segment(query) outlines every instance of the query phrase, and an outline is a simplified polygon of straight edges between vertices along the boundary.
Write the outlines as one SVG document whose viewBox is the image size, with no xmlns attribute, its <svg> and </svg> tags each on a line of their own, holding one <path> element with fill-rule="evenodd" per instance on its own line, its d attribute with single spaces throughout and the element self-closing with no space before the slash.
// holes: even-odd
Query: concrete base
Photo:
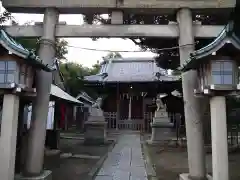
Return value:
<svg viewBox="0 0 240 180">
<path fill-rule="evenodd" d="M 107 122 L 103 121 L 98 122 L 94 121 L 88 121 L 85 123 L 85 127 L 86 129 L 84 135 L 84 144 L 89 145 L 96 145 L 103 144 L 107 141 L 106 138 L 106 128 Z"/>
<path fill-rule="evenodd" d="M 188 173 L 184 173 L 179 175 L 179 180 L 212 180 L 212 176 L 208 175 L 207 176 L 205 179 L 200 178 L 198 179 L 199 178 L 194 178 L 194 179 L 189 177 L 189 174 Z"/>
<path fill-rule="evenodd" d="M 25 177 L 21 175 L 16 175 L 14 179 L 15 180 L 52 180 L 52 172 L 49 170 L 45 170 L 41 175 L 32 177 Z"/>
</svg>

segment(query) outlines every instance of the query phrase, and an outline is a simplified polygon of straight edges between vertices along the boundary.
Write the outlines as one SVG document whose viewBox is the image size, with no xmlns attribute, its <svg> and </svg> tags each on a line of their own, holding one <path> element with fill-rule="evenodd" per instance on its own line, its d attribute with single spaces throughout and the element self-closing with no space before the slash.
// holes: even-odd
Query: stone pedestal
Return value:
<svg viewBox="0 0 240 180">
<path fill-rule="evenodd" d="M 104 144 L 106 141 L 106 128 L 107 122 L 106 122 L 101 109 L 93 108 L 90 116 L 89 117 L 88 121 L 85 122 L 85 131 L 84 136 L 85 140 L 84 143 L 89 145 L 93 145 Z"/>
<path fill-rule="evenodd" d="M 161 109 L 155 112 L 155 116 L 151 125 L 152 127 L 152 134 L 151 139 L 147 142 L 150 144 L 158 144 L 171 139 L 171 128 L 173 127 L 173 123 L 170 123 L 170 118 L 168 116 L 168 112 L 167 114 L 166 109 Z"/>
<path fill-rule="evenodd" d="M 52 180 L 52 172 L 48 170 L 44 171 L 43 172 L 41 175 L 38 176 L 26 177 L 25 177 L 21 175 L 16 175 L 14 179 L 15 180 Z"/>
<path fill-rule="evenodd" d="M 179 180 L 192 180 L 194 179 L 190 177 L 188 173 L 184 173 L 179 175 Z M 206 175 L 206 178 L 200 178 L 198 179 L 194 178 L 197 180 L 213 180 L 212 176 L 208 175 Z"/>
</svg>

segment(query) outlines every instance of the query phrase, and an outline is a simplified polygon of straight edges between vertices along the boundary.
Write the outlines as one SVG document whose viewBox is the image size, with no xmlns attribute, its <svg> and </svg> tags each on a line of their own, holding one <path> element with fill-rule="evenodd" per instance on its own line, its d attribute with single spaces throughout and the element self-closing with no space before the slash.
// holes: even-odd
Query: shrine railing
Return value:
<svg viewBox="0 0 240 180">
<path fill-rule="evenodd" d="M 129 130 L 134 130 L 144 132 L 149 132 L 151 128 L 150 125 L 152 117 L 152 113 L 148 112 L 144 113 L 144 118 L 142 119 L 121 119 L 117 121 L 116 120 L 116 112 L 104 112 L 104 114 L 105 118 L 108 123 L 107 125 L 108 129 L 112 129 Z"/>
<path fill-rule="evenodd" d="M 116 129 L 116 112 L 104 112 L 104 116 L 106 121 L 107 121 L 107 128 L 110 129 Z"/>
</svg>

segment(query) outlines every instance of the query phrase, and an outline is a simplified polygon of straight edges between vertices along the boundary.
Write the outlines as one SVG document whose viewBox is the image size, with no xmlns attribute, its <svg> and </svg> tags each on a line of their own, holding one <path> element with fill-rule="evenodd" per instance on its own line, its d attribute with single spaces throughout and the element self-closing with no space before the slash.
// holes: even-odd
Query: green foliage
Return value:
<svg viewBox="0 0 240 180">
<path fill-rule="evenodd" d="M 147 49 L 159 55 L 156 58 L 157 64 L 161 67 L 165 69 L 174 69 L 178 68 L 180 64 L 179 57 L 179 52 L 177 47 L 178 45 L 178 39 L 167 39 L 152 37 L 146 38 L 139 38 L 137 42 L 135 39 L 131 39 L 135 44 L 140 46 L 143 51 L 147 50 Z M 166 25 L 172 22 L 176 22 L 176 14 L 171 15 L 151 14 L 147 15 L 147 14 L 141 15 L 143 14 L 124 14 L 123 21 L 124 24 L 137 25 L 135 24 L 144 25 L 150 24 L 161 25 Z M 225 24 L 229 21 L 229 17 L 216 14 L 208 14 L 210 15 L 203 14 L 194 14 L 193 21 L 200 22 L 205 25 L 220 25 Z M 84 21 L 89 24 L 94 24 L 98 23 L 105 24 L 111 24 L 111 15 L 109 14 L 107 19 L 98 14 L 85 14 Z M 212 39 L 207 40 L 205 39 L 198 40 L 200 43 L 196 46 L 196 50 L 204 46 L 209 43 Z M 171 48 L 176 47 L 175 49 L 163 50 L 165 51 L 159 49 L 166 48 Z"/>
<path fill-rule="evenodd" d="M 37 55 L 37 52 L 39 48 L 39 38 L 15 38 L 15 40 L 21 44 L 26 48 L 30 50 L 33 50 Z M 56 39 L 56 58 L 61 59 L 66 59 L 65 55 L 68 53 L 68 48 L 67 50 L 68 42 L 63 39 Z M 14 19 L 10 12 L 6 11 L 5 11 L 1 14 L 0 15 L 0 24 L 2 24 L 9 20 L 11 20 L 13 25 L 17 25 L 18 23 L 14 21 Z"/>
<path fill-rule="evenodd" d="M 59 59 L 66 59 L 65 55 L 69 54 L 68 53 L 68 48 L 67 50 L 68 42 L 63 39 L 56 39 L 56 54 L 55 56 Z"/>
<path fill-rule="evenodd" d="M 12 19 L 12 17 L 11 13 L 7 12 L 9 11 L 4 11 L 4 12 L 0 14 L 0 24 L 5 23 L 7 21 Z"/>
<path fill-rule="evenodd" d="M 105 60 L 115 58 L 122 58 L 121 54 L 118 52 L 109 52 L 104 58 Z"/>
<path fill-rule="evenodd" d="M 71 62 L 67 62 L 69 63 L 61 63 L 60 66 L 60 71 L 62 72 L 65 82 L 65 83 L 68 88 L 68 93 L 75 97 L 81 92 L 79 91 L 84 91 L 88 93 L 90 96 L 95 97 L 97 96 L 93 89 L 90 89 L 84 86 L 84 84 L 83 80 L 84 76 L 93 75 L 97 74 L 99 72 L 100 66 L 99 64 L 96 64 L 92 66 L 92 68 L 85 67 L 79 64 Z"/>
<path fill-rule="evenodd" d="M 39 38 L 16 38 L 16 41 L 23 45 L 26 48 L 30 50 L 32 50 L 37 54 L 39 47 Z M 66 59 L 66 57 L 65 57 L 68 52 L 67 45 L 68 47 L 68 42 L 63 39 L 56 39 L 56 52 L 55 57 L 59 59 Z"/>
</svg>

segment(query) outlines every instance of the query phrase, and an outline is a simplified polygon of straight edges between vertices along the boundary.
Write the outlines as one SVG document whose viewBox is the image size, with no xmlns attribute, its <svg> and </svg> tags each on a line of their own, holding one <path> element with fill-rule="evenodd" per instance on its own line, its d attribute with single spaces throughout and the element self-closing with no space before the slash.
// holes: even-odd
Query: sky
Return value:
<svg viewBox="0 0 240 180">
<path fill-rule="evenodd" d="M 81 47 L 88 48 L 109 50 L 116 51 L 139 51 L 140 49 L 139 47 L 134 44 L 131 40 L 126 40 L 119 38 L 102 38 L 96 41 L 94 41 L 90 38 L 65 38 L 66 42 L 67 40 L 69 44 L 69 46 L 75 46 L 73 47 L 68 47 L 68 53 L 66 56 L 68 61 L 69 61 L 81 64 L 85 66 L 90 67 L 94 64 L 98 63 L 96 62 L 102 60 L 102 57 L 106 56 L 109 52 L 104 52 L 84 50 L 75 47 Z M 15 19 L 19 24 L 23 24 L 27 22 L 42 22 L 43 20 L 43 15 L 39 14 L 13 14 L 13 15 Z M 82 15 L 60 15 L 59 20 L 59 21 L 63 21 L 70 25 L 80 25 L 83 23 L 83 19 Z M 126 52 L 122 53 L 119 53 L 124 57 L 152 57 L 156 54 L 154 54 L 150 52 L 130 52 L 124 53 Z M 0 7 L 2 12 L 5 9 Z"/>
</svg>

